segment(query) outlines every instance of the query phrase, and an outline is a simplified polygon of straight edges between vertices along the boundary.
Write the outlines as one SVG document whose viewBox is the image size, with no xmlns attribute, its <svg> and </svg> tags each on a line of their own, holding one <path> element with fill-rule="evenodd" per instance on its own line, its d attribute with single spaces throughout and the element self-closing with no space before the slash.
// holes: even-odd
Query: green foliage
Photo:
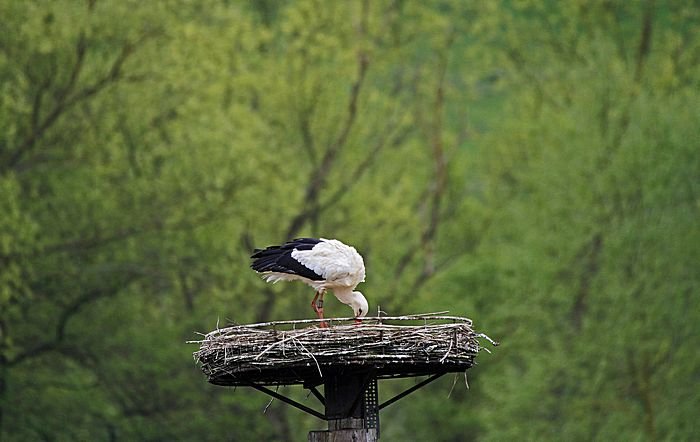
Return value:
<svg viewBox="0 0 700 442">
<path fill-rule="evenodd" d="M 474 318 L 477 326 L 504 344 L 468 373 L 469 391 L 461 377 L 444 379 L 382 412 L 382 435 L 388 440 L 610 440 L 694 440 L 700 433 L 694 418 L 700 405 L 694 381 L 700 372 L 698 299 L 700 144 L 700 8 L 689 2 L 408 1 L 110 2 L 12 1 L 0 3 L 3 28 L 0 38 L 0 438 L 11 440 L 297 440 L 324 424 L 275 402 L 247 389 L 230 390 L 207 385 L 193 362 L 187 340 L 228 321 L 247 322 L 310 316 L 308 289 L 300 285 L 268 286 L 248 269 L 250 249 L 302 235 L 336 237 L 357 246 L 365 258 L 369 276 L 361 288 L 375 308 L 394 314 L 444 310 Z M 398 380 L 380 385 L 386 398 L 409 384 Z M 335 316 L 347 313 L 331 296 L 326 310 Z M 299 401 L 312 401 L 291 388 Z"/>
</svg>

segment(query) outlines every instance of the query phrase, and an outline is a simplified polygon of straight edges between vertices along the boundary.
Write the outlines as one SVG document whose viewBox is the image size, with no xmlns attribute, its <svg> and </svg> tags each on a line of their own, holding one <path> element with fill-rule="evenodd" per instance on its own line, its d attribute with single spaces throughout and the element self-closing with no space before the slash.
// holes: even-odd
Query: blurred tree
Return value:
<svg viewBox="0 0 700 442">
<path fill-rule="evenodd" d="M 451 379 L 431 386 L 420 399 L 388 408 L 381 428 L 386 439 L 590 439 L 594 438 L 693 439 L 697 397 L 686 383 L 698 374 L 697 321 L 698 203 L 698 6 L 682 3 L 506 1 L 494 2 L 364 0 L 360 2 L 287 1 L 283 2 L 100 2 L 0 2 L 0 181 L 0 436 L 10 440 L 74 439 L 295 440 L 320 423 L 274 402 L 263 415 L 266 398 L 242 388 L 234 393 L 206 385 L 182 342 L 220 323 L 309 316 L 304 287 L 266 285 L 247 268 L 250 249 L 302 235 L 337 237 L 357 246 L 365 257 L 369 277 L 363 288 L 372 306 L 393 313 L 445 310 L 476 317 L 477 325 L 504 341 L 495 356 L 469 373 L 470 392 L 456 388 L 446 405 Z M 327 310 L 343 315 L 343 307 L 330 300 Z M 384 395 L 401 387 L 387 384 Z"/>
<path fill-rule="evenodd" d="M 211 328 L 217 317 L 248 321 L 307 313 L 308 305 L 263 284 L 247 268 L 247 255 L 253 247 L 303 234 L 351 237 L 372 261 L 371 244 L 378 262 L 398 262 L 394 278 L 418 289 L 408 265 L 422 270 L 423 280 L 433 275 L 441 202 L 448 189 L 446 153 L 457 146 L 444 146 L 443 135 L 448 57 L 455 34 L 449 14 L 440 3 L 417 6 L 391 2 L 321 5 L 316 1 L 298 1 L 272 12 L 264 5 L 243 6 L 214 1 L 203 3 L 83 2 L 10 2 L 2 5 L 3 17 L 11 17 L 1 38 L 2 112 L 2 207 L 8 215 L 3 218 L 0 386 L 1 433 L 18 438 L 176 438 L 199 433 L 218 440 L 234 425 L 239 439 L 281 437 L 308 430 L 289 422 L 284 408 L 273 405 L 269 412 L 273 426 L 255 425 L 245 407 L 262 408 L 262 399 L 244 392 L 235 402 L 217 390 L 202 394 L 202 378 L 187 362 L 190 349 L 180 345 L 193 331 Z M 227 403 L 228 424 L 212 427 L 207 415 Z M 370 282 L 378 293 L 391 281 Z M 387 301 L 386 309 L 398 309 L 402 300 Z M 394 241 L 396 228 L 407 241 Z"/>
<path fill-rule="evenodd" d="M 699 403 L 683 392 L 689 378 L 697 375 L 698 359 L 682 350 L 685 344 L 698 343 L 698 332 L 690 325 L 700 320 L 696 293 L 700 281 L 691 263 L 698 261 L 698 229 L 693 227 L 699 214 L 697 184 L 700 180 L 698 69 L 688 62 L 699 54 L 698 7 L 640 2 L 518 2 L 502 9 L 489 36 L 502 51 L 501 62 L 512 101 L 501 130 L 484 141 L 484 181 L 488 182 L 490 207 L 497 208 L 490 232 L 465 279 L 483 295 L 488 317 L 502 325 L 505 345 L 498 353 L 498 367 L 482 374 L 487 399 L 479 409 L 487 439 L 662 439 L 689 440 L 697 436 L 697 428 L 686 424 Z M 491 280 L 482 286 L 485 271 Z"/>
<path fill-rule="evenodd" d="M 182 343 L 194 329 L 205 329 L 194 312 L 200 293 L 211 293 L 215 301 L 229 284 L 230 249 L 215 234 L 234 208 L 228 203 L 245 185 L 247 171 L 229 145 L 255 131 L 235 131 L 229 120 L 247 106 L 242 99 L 227 104 L 221 94 L 229 84 L 219 63 L 224 59 L 233 66 L 242 55 L 228 51 L 233 40 L 249 48 L 258 42 L 244 13 L 212 1 L 203 13 L 178 4 L 145 5 L 138 2 L 105 3 L 92 1 L 55 3 L 11 2 L 2 5 L 2 16 L 11 18 L 1 39 L 3 88 L 1 157 L 3 206 L 11 216 L 3 219 L 1 406 L 2 433 L 20 439 L 57 438 L 68 439 L 178 437 L 207 429 L 209 420 L 181 418 L 198 402 L 202 411 L 215 404 L 205 394 L 183 391 L 183 386 L 201 383 L 201 377 L 190 370 L 187 347 L 172 351 L 173 343 Z M 243 416 L 238 424 L 242 437 L 256 438 L 271 434 L 267 428 L 252 426 Z M 232 40 L 216 42 L 205 22 L 216 17 Z M 244 414 L 232 412 L 228 424 Z M 218 109 L 203 119 L 204 111 Z"/>
</svg>

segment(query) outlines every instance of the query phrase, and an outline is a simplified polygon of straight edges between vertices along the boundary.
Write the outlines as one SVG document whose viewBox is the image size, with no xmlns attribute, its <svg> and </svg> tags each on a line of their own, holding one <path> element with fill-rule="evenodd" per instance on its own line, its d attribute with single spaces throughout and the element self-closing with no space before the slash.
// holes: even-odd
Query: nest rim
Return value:
<svg viewBox="0 0 700 442">
<path fill-rule="evenodd" d="M 430 313 L 416 315 L 365 317 L 361 325 L 350 324 L 356 318 L 334 318 L 273 321 L 251 324 L 238 324 L 216 329 L 204 335 L 202 340 L 188 342 L 201 345 L 193 355 L 211 384 L 224 386 L 267 385 L 319 385 L 330 375 L 341 373 L 371 373 L 378 378 L 396 378 L 429 375 L 443 372 L 463 372 L 476 364 L 475 358 L 483 348 L 478 339 L 483 337 L 493 345 L 499 345 L 484 334 L 473 331 L 471 318 Z M 324 321 L 329 324 L 329 328 L 318 327 Z"/>
</svg>

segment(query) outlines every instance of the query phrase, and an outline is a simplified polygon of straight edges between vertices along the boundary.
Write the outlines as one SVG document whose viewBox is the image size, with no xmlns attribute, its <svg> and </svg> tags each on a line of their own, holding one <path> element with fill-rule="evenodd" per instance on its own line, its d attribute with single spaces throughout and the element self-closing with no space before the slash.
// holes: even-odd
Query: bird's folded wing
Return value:
<svg viewBox="0 0 700 442">
<path fill-rule="evenodd" d="M 359 280 L 355 284 L 363 280 L 365 275 L 364 263 L 361 257 L 354 248 L 347 246 L 336 240 L 326 240 L 316 245 L 310 250 L 296 250 L 292 253 L 292 257 L 316 273 L 322 275 L 324 279 L 331 281 L 337 281 L 348 278 Z"/>
</svg>

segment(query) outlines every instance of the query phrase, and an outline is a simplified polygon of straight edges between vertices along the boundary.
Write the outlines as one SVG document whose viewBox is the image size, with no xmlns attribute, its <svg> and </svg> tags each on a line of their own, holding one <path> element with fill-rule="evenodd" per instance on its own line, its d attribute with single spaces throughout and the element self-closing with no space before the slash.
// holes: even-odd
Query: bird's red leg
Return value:
<svg viewBox="0 0 700 442">
<path fill-rule="evenodd" d="M 318 298 L 320 293 L 318 292 L 316 292 L 314 297 L 311 303 L 312 309 L 316 312 L 317 312 L 316 307 L 316 302 Z"/>
<path fill-rule="evenodd" d="M 326 291 L 317 291 L 313 299 L 311 304 L 319 319 L 323 319 L 323 297 Z M 321 321 L 320 326 L 322 328 L 327 328 L 328 324 L 324 321 Z"/>
<path fill-rule="evenodd" d="M 319 316 L 320 320 L 324 318 L 323 313 L 324 315 L 323 304 L 323 298 L 325 294 L 325 290 L 320 291 L 320 297 L 317 302 L 317 312 Z M 321 329 L 322 328 L 328 328 L 328 324 L 324 321 L 323 320 L 320 324 Z"/>
<path fill-rule="evenodd" d="M 317 316 L 318 317 L 320 318 L 318 309 L 316 304 L 319 297 L 320 293 L 321 292 L 317 291 L 311 303 L 312 309 L 316 312 Z"/>
</svg>

